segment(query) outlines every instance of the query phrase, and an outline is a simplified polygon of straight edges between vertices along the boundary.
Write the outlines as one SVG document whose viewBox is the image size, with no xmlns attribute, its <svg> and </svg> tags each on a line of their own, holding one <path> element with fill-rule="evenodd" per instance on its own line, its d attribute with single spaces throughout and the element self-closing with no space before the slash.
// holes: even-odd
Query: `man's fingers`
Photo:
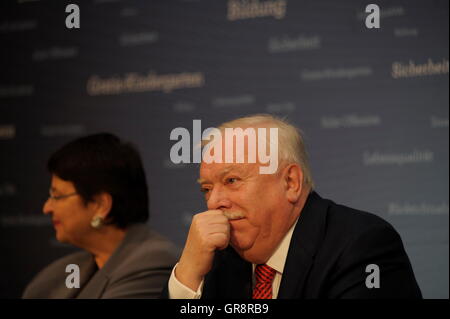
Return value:
<svg viewBox="0 0 450 319">
<path fill-rule="evenodd" d="M 215 233 L 210 235 L 211 240 L 214 244 L 215 246 L 218 250 L 222 250 L 228 247 L 229 241 L 229 234 L 223 233 Z"/>
<path fill-rule="evenodd" d="M 208 233 L 210 234 L 221 233 L 229 234 L 230 230 L 229 224 L 216 224 L 214 225 L 210 225 L 212 226 L 208 229 Z"/>
<path fill-rule="evenodd" d="M 218 210 L 214 210 L 216 211 L 209 211 L 201 213 L 194 215 L 193 222 L 197 223 L 203 227 L 209 227 L 210 225 L 219 224 L 226 224 L 228 223 L 228 219 L 223 215 L 222 211 Z"/>
<path fill-rule="evenodd" d="M 210 210 L 193 216 L 187 240 L 177 270 L 177 276 L 181 277 L 183 283 L 187 283 L 189 287 L 198 287 L 199 282 L 198 278 L 202 278 L 205 274 L 209 272 L 212 266 L 215 251 L 225 249 L 228 245 L 230 241 L 230 223 L 221 210 Z M 190 277 L 195 277 L 194 280 L 189 280 Z"/>
<path fill-rule="evenodd" d="M 220 215 L 222 214 L 223 216 L 223 211 L 221 210 L 210 210 L 200 213 L 201 214 L 206 216 L 207 215 Z"/>
</svg>

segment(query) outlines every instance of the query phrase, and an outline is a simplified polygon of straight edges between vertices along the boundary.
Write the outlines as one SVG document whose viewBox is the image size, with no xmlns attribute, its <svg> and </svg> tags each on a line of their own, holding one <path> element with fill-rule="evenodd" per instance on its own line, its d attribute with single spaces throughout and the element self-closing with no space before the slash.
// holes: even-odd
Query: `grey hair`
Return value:
<svg viewBox="0 0 450 319">
<path fill-rule="evenodd" d="M 309 163 L 308 155 L 306 150 L 302 131 L 288 122 L 286 119 L 279 118 L 269 114 L 257 114 L 235 119 L 224 123 L 219 126 L 219 130 L 222 131 L 226 128 L 251 127 L 265 124 L 270 126 L 278 128 L 279 154 L 280 161 L 287 164 L 294 163 L 298 164 L 301 168 L 303 172 L 303 183 L 312 189 L 314 185 L 310 168 Z"/>
</svg>

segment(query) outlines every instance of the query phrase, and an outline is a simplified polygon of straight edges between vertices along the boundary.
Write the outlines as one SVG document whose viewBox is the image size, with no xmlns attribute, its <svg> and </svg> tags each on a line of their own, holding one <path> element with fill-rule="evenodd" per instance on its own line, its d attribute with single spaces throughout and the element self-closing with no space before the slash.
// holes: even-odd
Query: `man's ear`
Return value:
<svg viewBox="0 0 450 319">
<path fill-rule="evenodd" d="M 286 189 L 286 194 L 288 201 L 292 203 L 296 203 L 299 199 L 301 194 L 303 182 L 303 174 L 302 170 L 299 165 L 294 163 L 295 164 L 290 164 L 285 168 L 283 177 L 285 181 Z"/>
<path fill-rule="evenodd" d="M 109 193 L 105 192 L 102 192 L 94 196 L 94 200 L 93 201 L 95 204 L 95 215 L 97 215 L 104 218 L 105 219 L 107 218 L 112 208 L 113 201 L 112 197 Z"/>
</svg>

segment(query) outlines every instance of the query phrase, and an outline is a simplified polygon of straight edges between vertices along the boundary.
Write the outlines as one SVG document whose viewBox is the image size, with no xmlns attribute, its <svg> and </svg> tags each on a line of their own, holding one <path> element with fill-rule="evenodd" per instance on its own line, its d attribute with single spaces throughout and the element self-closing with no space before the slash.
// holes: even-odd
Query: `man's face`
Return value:
<svg viewBox="0 0 450 319">
<path fill-rule="evenodd" d="M 236 164 L 222 163 L 203 163 L 200 168 L 200 177 L 201 189 L 205 194 L 208 210 L 219 209 L 225 212 L 232 212 L 241 213 L 245 218 L 230 221 L 231 237 L 231 244 L 234 248 L 244 259 L 256 263 L 262 263 L 266 262 L 289 228 L 292 222 L 292 209 L 286 197 L 286 188 L 281 168 L 277 174 L 259 174 L 259 164 L 255 163 Z"/>
<path fill-rule="evenodd" d="M 57 199 L 49 198 L 45 203 L 43 209 L 44 214 L 51 214 L 54 227 L 55 227 L 57 240 L 61 242 L 70 243 L 76 245 L 81 242 L 85 236 L 90 230 L 90 222 L 94 214 L 90 204 L 86 205 L 81 197 L 77 194 L 74 186 L 72 182 L 63 180 L 53 174 L 52 178 L 50 191 L 51 195 L 57 197 L 63 195 L 74 194 L 74 195 Z"/>
</svg>

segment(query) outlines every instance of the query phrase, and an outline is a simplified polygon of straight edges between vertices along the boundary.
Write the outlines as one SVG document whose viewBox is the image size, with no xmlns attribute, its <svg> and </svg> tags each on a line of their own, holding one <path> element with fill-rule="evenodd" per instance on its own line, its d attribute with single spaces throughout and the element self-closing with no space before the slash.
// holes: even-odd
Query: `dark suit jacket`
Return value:
<svg viewBox="0 0 450 319">
<path fill-rule="evenodd" d="M 121 243 L 102 269 L 98 270 L 92 254 L 85 251 L 74 253 L 57 260 L 48 266 L 38 274 L 26 288 L 23 294 L 23 298 L 112 298 L 158 298 L 162 288 L 170 276 L 171 270 L 176 262 L 178 253 L 176 248 L 168 241 L 148 228 L 146 224 L 137 224 L 130 227 Z M 65 283 L 68 275 L 65 271 L 67 264 L 77 264 L 80 269 L 80 288 L 67 288 Z"/>
<path fill-rule="evenodd" d="M 418 286 L 409 260 L 399 235 L 390 224 L 377 216 L 336 204 L 329 200 L 323 199 L 316 193 L 312 191 L 306 202 L 293 233 L 278 294 L 278 299 L 311 298 L 421 298 L 421 292 Z M 216 252 L 212 269 L 205 278 L 202 298 L 252 298 L 252 264 L 243 259 L 229 246 L 226 250 Z M 365 273 L 368 264 L 377 264 L 380 270 L 380 288 L 367 289 L 366 278 L 372 273 Z M 165 290 L 163 297 L 167 297 L 167 286 Z"/>
</svg>

